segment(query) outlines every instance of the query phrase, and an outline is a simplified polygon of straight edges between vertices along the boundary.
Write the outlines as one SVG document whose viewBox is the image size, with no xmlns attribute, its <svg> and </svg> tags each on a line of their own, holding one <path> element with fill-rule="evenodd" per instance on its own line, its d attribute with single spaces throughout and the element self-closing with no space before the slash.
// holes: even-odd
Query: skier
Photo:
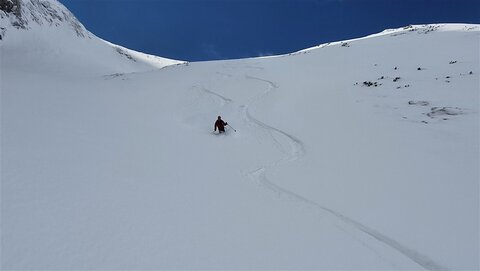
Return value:
<svg viewBox="0 0 480 271">
<path fill-rule="evenodd" d="M 225 133 L 225 126 L 229 124 L 228 123 L 223 121 L 221 118 L 221 116 L 218 116 L 218 118 L 216 122 L 215 121 L 214 129 L 214 133 L 217 129 L 218 127 L 219 133 Z"/>
</svg>

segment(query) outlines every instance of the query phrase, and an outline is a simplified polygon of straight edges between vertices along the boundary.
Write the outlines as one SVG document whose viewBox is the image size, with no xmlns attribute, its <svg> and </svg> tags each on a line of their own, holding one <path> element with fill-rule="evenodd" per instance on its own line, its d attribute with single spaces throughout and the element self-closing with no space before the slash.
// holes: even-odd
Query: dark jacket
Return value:
<svg viewBox="0 0 480 271">
<path fill-rule="evenodd" d="M 214 131 L 218 130 L 217 129 L 218 127 L 219 132 L 225 132 L 225 126 L 229 123 L 222 121 L 224 120 L 219 119 L 215 122 Z"/>
</svg>

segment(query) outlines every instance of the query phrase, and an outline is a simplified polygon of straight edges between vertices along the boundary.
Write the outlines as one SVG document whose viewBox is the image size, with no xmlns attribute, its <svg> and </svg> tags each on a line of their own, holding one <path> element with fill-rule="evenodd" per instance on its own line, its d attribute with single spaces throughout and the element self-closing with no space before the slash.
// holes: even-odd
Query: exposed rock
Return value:
<svg viewBox="0 0 480 271">
<path fill-rule="evenodd" d="M 456 108 L 448 107 L 432 107 L 430 112 L 426 114 L 428 116 L 432 118 L 439 116 L 448 115 L 452 115 L 450 116 L 464 114 L 463 110 L 461 108 L 455 107 Z"/>
<path fill-rule="evenodd" d="M 6 13 L 12 13 L 17 16 L 21 15 L 20 14 L 20 5 L 19 0 L 0 0 L 0 10 L 4 11 Z"/>
<path fill-rule="evenodd" d="M 8 29 L 8 24 L 18 29 L 29 29 L 32 24 L 56 26 L 66 23 L 70 25 L 78 37 L 90 37 L 89 33 L 79 21 L 75 17 L 72 13 L 59 2 L 51 0 L 0 0 L 0 10 L 4 11 L 4 13 L 0 12 L 0 18 L 7 18 L 5 28 Z"/>
<path fill-rule="evenodd" d="M 412 101 L 414 100 L 410 101 L 407 103 L 410 105 L 427 106 L 430 104 L 428 101 Z"/>
</svg>

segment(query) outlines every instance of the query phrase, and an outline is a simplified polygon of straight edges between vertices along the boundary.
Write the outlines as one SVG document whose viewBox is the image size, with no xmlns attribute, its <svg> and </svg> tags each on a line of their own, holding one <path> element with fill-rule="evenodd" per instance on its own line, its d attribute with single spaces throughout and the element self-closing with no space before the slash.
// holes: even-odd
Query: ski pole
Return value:
<svg viewBox="0 0 480 271">
<path fill-rule="evenodd" d="M 236 132 L 236 131 L 233 127 L 228 124 L 226 124 L 230 127 Z"/>
</svg>

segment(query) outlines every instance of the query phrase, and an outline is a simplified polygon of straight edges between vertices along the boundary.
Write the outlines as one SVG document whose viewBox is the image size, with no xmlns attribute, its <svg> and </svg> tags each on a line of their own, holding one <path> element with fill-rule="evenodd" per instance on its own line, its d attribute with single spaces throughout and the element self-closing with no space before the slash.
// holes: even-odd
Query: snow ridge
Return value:
<svg viewBox="0 0 480 271">
<path fill-rule="evenodd" d="M 478 31 L 480 27 L 479 25 L 471 24 L 426 24 L 422 25 L 409 25 L 404 27 L 393 29 L 387 29 L 379 33 L 372 34 L 364 37 L 356 38 L 345 40 L 325 43 L 312 47 L 300 50 L 288 55 L 293 55 L 302 53 L 306 53 L 312 50 L 324 48 L 330 46 L 340 45 L 345 47 L 349 47 L 348 43 L 367 39 L 377 37 L 389 35 L 394 36 L 404 35 L 409 33 L 426 34 L 436 31 Z"/>
</svg>

